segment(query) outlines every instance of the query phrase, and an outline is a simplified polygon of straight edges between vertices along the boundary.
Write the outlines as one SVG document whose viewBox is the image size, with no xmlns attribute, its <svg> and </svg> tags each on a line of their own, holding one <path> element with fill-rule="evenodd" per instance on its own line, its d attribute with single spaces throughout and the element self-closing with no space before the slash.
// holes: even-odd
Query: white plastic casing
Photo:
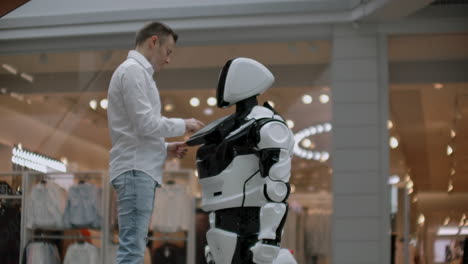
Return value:
<svg viewBox="0 0 468 264">
<path fill-rule="evenodd" d="M 260 94 L 269 88 L 273 83 L 275 79 L 272 73 L 262 64 L 254 60 L 246 58 L 237 58 L 232 61 L 228 71 L 224 87 L 223 100 L 229 104 L 229 106 L 247 98 Z"/>
</svg>

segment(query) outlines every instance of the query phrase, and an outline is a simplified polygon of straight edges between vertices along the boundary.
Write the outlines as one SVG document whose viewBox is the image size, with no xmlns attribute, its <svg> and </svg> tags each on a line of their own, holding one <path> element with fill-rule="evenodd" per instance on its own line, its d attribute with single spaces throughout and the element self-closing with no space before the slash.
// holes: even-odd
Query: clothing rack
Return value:
<svg viewBox="0 0 468 264">
<path fill-rule="evenodd" d="M 102 263 L 107 263 L 107 258 L 109 253 L 107 250 L 108 246 L 112 244 L 110 222 L 110 215 L 111 193 L 112 187 L 108 179 L 108 173 L 100 171 L 76 172 L 54 172 L 46 173 L 30 171 L 18 171 L 14 172 L 0 172 L 0 179 L 7 176 L 20 177 L 21 181 L 17 181 L 21 189 L 21 194 L 9 195 L 0 194 L 0 199 L 7 199 L 18 200 L 22 202 L 21 211 L 20 248 L 20 264 L 24 255 L 22 253 L 29 242 L 51 239 L 66 240 L 77 240 L 96 239 L 100 240 L 101 248 L 101 259 Z M 31 189 L 42 179 L 52 181 L 55 179 L 73 178 L 75 183 L 79 180 L 101 178 L 102 195 L 101 206 L 102 210 L 101 235 L 85 236 L 69 234 L 65 235 L 47 234 L 38 234 L 41 228 L 27 229 L 26 224 L 27 200 L 29 197 Z M 190 221 L 189 230 L 186 230 L 185 237 L 179 237 L 169 234 L 158 237 L 149 237 L 148 240 L 153 241 L 163 241 L 167 242 L 174 241 L 185 241 L 187 253 L 187 264 L 195 264 L 195 220 L 196 198 L 192 198 L 193 217 Z M 176 184 L 185 183 L 192 194 L 195 193 L 196 186 L 198 183 L 197 179 L 193 174 L 193 170 L 185 169 L 186 170 L 165 171 L 165 174 L 169 176 L 165 179 L 174 180 Z M 66 231 L 75 229 L 47 228 L 43 232 L 52 231 Z"/>
<path fill-rule="evenodd" d="M 100 178 L 102 189 L 102 195 L 100 203 L 102 210 L 101 229 L 100 227 L 101 236 L 64 235 L 35 234 L 38 230 L 49 231 L 61 231 L 74 230 L 76 229 L 52 228 L 39 228 L 27 229 L 25 220 L 27 209 L 27 203 L 23 203 L 22 209 L 21 228 L 21 252 L 23 252 L 29 241 L 45 239 L 70 240 L 100 239 L 101 248 L 105 248 L 107 244 L 107 236 L 106 232 L 108 228 L 108 223 L 107 219 L 109 209 L 107 199 L 108 201 L 108 176 L 106 172 L 93 171 L 87 172 L 53 172 L 47 173 L 27 171 L 19 174 L 23 177 L 22 186 L 22 200 L 27 202 L 32 187 L 38 183 L 38 179 L 52 181 L 55 179 L 65 179 L 70 178 L 75 180 L 92 179 Z M 104 264 L 106 261 L 106 255 L 104 251 L 101 251 L 101 258 Z M 20 264 L 23 257 L 21 253 L 20 258 Z"/>
</svg>

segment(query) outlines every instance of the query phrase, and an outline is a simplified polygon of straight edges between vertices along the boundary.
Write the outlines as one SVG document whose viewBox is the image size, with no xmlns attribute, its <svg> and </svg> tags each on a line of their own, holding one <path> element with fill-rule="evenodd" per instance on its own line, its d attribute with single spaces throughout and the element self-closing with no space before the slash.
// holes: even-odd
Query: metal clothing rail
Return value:
<svg viewBox="0 0 468 264">
<path fill-rule="evenodd" d="M 101 239 L 101 236 L 70 236 L 66 235 L 62 236 L 58 235 L 34 235 L 33 234 L 32 239 L 75 239 L 79 240 L 90 239 Z"/>
<path fill-rule="evenodd" d="M 165 237 L 151 237 L 147 238 L 148 240 L 155 241 L 186 241 L 189 239 L 185 238 L 181 238 L 168 236 L 163 236 Z"/>
<path fill-rule="evenodd" d="M 0 199 L 17 199 L 21 200 L 22 199 L 22 195 L 0 195 Z"/>
</svg>

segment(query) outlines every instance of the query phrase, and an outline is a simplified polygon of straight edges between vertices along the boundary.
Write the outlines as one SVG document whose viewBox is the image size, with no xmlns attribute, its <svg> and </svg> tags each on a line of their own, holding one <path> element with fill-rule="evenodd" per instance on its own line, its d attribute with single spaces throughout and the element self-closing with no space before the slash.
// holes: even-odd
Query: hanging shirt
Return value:
<svg viewBox="0 0 468 264">
<path fill-rule="evenodd" d="M 191 204 L 193 200 L 189 194 L 185 185 L 179 185 L 175 184 L 173 185 L 165 185 L 156 191 L 154 204 L 155 204 L 152 217 L 152 224 L 155 230 L 155 231 L 166 232 L 175 232 L 183 230 L 188 230 L 189 224 L 191 220 L 190 217 L 193 213 L 194 209 Z"/>
<path fill-rule="evenodd" d="M 69 246 L 65 255 L 64 264 L 99 264 L 99 253 L 97 248 L 89 243 L 85 242 L 83 243 L 75 243 Z"/>
<path fill-rule="evenodd" d="M 98 207 L 99 202 L 98 201 L 98 189 L 95 185 L 87 183 L 81 183 L 71 187 L 68 193 L 67 204 L 63 218 L 63 223 L 65 227 L 70 228 L 70 227 L 77 228 L 99 228 L 101 221 L 101 213 Z"/>
<path fill-rule="evenodd" d="M 62 218 L 63 212 L 61 203 L 65 198 L 62 196 L 63 192 L 61 191 L 59 186 L 51 182 L 46 183 L 40 183 L 35 185 L 32 189 L 27 202 L 27 210 L 26 227 L 31 228 L 62 228 L 63 226 Z"/>
<path fill-rule="evenodd" d="M 153 67 L 143 55 L 133 49 L 128 55 L 127 60 L 118 67 L 111 78 L 108 94 L 108 115 L 109 129 L 112 142 L 112 148 L 110 152 L 110 181 L 126 171 L 135 170 L 140 170 L 154 178 L 158 183 L 162 183 L 162 170 L 166 156 L 165 137 L 171 137 L 182 136 L 185 132 L 185 123 L 183 119 L 173 118 L 168 118 L 161 116 L 161 104 L 158 90 L 152 76 L 154 72 Z"/>
<path fill-rule="evenodd" d="M 60 256 L 58 250 L 56 246 L 52 244 L 44 242 L 32 242 L 27 246 L 25 259 L 23 259 L 23 263 L 30 264 L 60 264 Z"/>
</svg>

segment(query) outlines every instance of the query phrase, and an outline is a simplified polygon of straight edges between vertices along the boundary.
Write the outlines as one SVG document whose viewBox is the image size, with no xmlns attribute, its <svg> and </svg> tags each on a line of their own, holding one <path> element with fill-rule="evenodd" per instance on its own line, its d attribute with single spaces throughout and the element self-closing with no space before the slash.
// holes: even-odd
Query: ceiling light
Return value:
<svg viewBox="0 0 468 264">
<path fill-rule="evenodd" d="M 294 128 L 294 124 L 295 125 L 293 121 L 291 120 L 286 120 L 286 122 L 287 126 L 291 129 Z"/>
<path fill-rule="evenodd" d="M 214 97 L 209 97 L 207 100 L 207 104 L 210 106 L 215 106 L 217 103 L 217 99 Z"/>
<path fill-rule="evenodd" d="M 416 195 L 414 198 L 413 196 L 412 202 L 414 203 L 418 202 L 418 198 Z"/>
<path fill-rule="evenodd" d="M 204 110 L 204 114 L 207 115 L 212 115 L 213 113 L 213 109 L 211 108 L 205 108 Z"/>
<path fill-rule="evenodd" d="M 105 98 L 100 101 L 100 105 L 102 109 L 107 109 L 108 105 L 108 100 Z"/>
<path fill-rule="evenodd" d="M 309 148 L 312 144 L 311 140 L 306 138 L 302 140 L 301 145 L 305 148 Z"/>
<path fill-rule="evenodd" d="M 390 136 L 390 141 L 389 143 L 391 148 L 394 149 L 398 147 L 399 143 L 397 138 L 392 136 L 391 138 Z"/>
<path fill-rule="evenodd" d="M 414 184 L 412 180 L 409 180 L 406 185 L 407 188 L 410 189 L 414 187 Z"/>
<path fill-rule="evenodd" d="M 417 221 L 419 225 L 424 225 L 425 221 L 425 216 L 422 214 L 420 214 Z"/>
<path fill-rule="evenodd" d="M 270 106 L 274 108 L 275 107 L 275 103 L 273 101 L 269 100 L 267 101 Z"/>
<path fill-rule="evenodd" d="M 452 168 L 451 171 L 451 176 L 455 175 L 456 172 L 454 168 Z"/>
<path fill-rule="evenodd" d="M 453 150 L 452 146 L 448 145 L 447 146 L 447 152 L 446 150 L 447 156 L 451 156 L 449 155 L 453 154 Z"/>
<path fill-rule="evenodd" d="M 59 160 L 66 166 L 68 165 L 68 159 L 65 157 L 63 157 Z"/>
<path fill-rule="evenodd" d="M 459 228 L 457 227 L 439 227 L 437 234 L 438 235 L 440 236 L 445 235 L 457 235 L 459 231 Z"/>
<path fill-rule="evenodd" d="M 318 161 L 319 160 L 321 159 L 321 153 L 319 152 L 317 152 L 315 153 L 313 158 Z"/>
<path fill-rule="evenodd" d="M 308 133 L 311 135 L 315 135 L 317 132 L 317 128 L 313 127 L 311 127 L 308 129 Z"/>
<path fill-rule="evenodd" d="M 296 188 L 294 184 L 290 184 L 290 193 L 295 193 Z"/>
<path fill-rule="evenodd" d="M 450 178 L 449 182 L 447 192 L 451 192 L 453 189 L 454 188 L 452 180 Z"/>
<path fill-rule="evenodd" d="M 467 215 L 463 214 L 460 220 L 459 225 L 461 227 L 465 225 L 466 223 L 465 224 L 466 220 L 466 216 Z"/>
<path fill-rule="evenodd" d="M 454 129 L 451 129 L 450 133 L 451 137 L 451 138 L 455 138 L 456 137 L 456 133 Z"/>
<path fill-rule="evenodd" d="M 320 161 L 324 162 L 328 160 L 330 156 L 328 152 L 322 152 L 322 154 L 320 160 Z"/>
<path fill-rule="evenodd" d="M 317 128 L 317 132 L 320 133 L 324 132 L 324 127 L 321 125 L 317 125 L 316 128 Z"/>
<path fill-rule="evenodd" d="M 324 104 L 328 103 L 330 98 L 329 97 L 327 94 L 323 94 L 321 95 L 320 95 L 319 99 L 322 104 Z"/>
<path fill-rule="evenodd" d="M 435 89 L 441 89 L 445 86 L 441 83 L 434 83 L 433 86 Z"/>
<path fill-rule="evenodd" d="M 400 181 L 400 177 L 397 175 L 392 175 L 391 177 L 390 175 L 388 182 L 390 185 L 394 185 L 399 183 Z"/>
<path fill-rule="evenodd" d="M 97 101 L 94 99 L 93 99 L 89 102 L 89 106 L 94 110 L 98 109 L 97 108 Z"/>
<path fill-rule="evenodd" d="M 387 127 L 388 129 L 392 129 L 393 127 L 393 122 L 390 120 L 388 120 L 387 123 Z"/>
<path fill-rule="evenodd" d="M 313 100 L 312 96 L 308 95 L 308 94 L 304 95 L 302 97 L 302 102 L 305 104 L 311 104 Z"/>
<path fill-rule="evenodd" d="M 189 102 L 191 103 L 189 104 L 193 107 L 198 107 L 200 103 L 200 100 L 196 97 L 192 97 Z"/>
<path fill-rule="evenodd" d="M 16 75 L 18 72 L 18 70 L 12 66 L 8 64 L 2 64 L 2 66 L 5 70 L 14 75 Z"/>
<path fill-rule="evenodd" d="M 20 150 L 22 150 L 22 144 L 20 143 L 18 143 L 17 148 Z"/>
<path fill-rule="evenodd" d="M 448 225 L 450 221 L 450 217 L 447 216 L 444 220 L 443 225 L 446 226 Z"/>
<path fill-rule="evenodd" d="M 330 123 L 326 123 L 325 122 L 324 127 L 325 132 L 328 132 L 332 130 L 332 125 Z"/>
<path fill-rule="evenodd" d="M 22 73 L 21 72 L 20 77 L 27 81 L 31 83 L 34 81 L 34 77 L 33 76 L 26 73 Z"/>
<path fill-rule="evenodd" d="M 164 110 L 167 112 L 169 112 L 173 111 L 174 107 L 174 105 L 169 103 L 164 106 Z"/>
</svg>

